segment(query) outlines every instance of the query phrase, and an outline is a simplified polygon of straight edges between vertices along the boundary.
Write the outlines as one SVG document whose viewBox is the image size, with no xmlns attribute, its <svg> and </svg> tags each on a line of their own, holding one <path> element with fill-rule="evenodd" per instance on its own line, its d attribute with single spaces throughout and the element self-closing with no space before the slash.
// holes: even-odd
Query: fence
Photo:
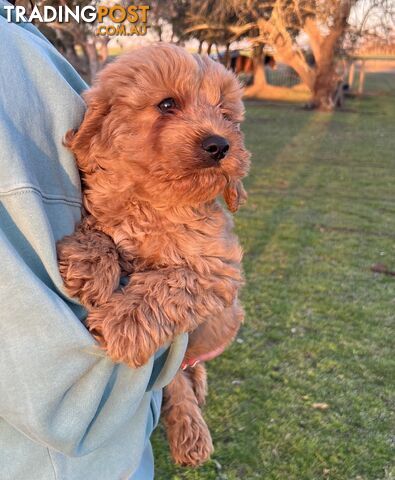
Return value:
<svg viewBox="0 0 395 480">
<path fill-rule="evenodd" d="M 344 62 L 339 67 L 343 75 L 343 81 L 347 86 L 348 92 L 356 94 L 395 94 L 395 57 L 387 56 L 381 57 L 357 57 L 353 58 L 348 62 Z M 265 66 L 266 81 L 269 85 L 285 87 L 292 87 L 301 83 L 299 76 L 291 67 L 283 64 L 276 64 L 274 69 L 269 66 Z"/>
<path fill-rule="evenodd" d="M 345 80 L 348 84 L 351 92 L 359 94 L 395 94 L 395 56 L 384 56 L 370 57 L 357 57 L 353 58 L 350 64 Z"/>
</svg>

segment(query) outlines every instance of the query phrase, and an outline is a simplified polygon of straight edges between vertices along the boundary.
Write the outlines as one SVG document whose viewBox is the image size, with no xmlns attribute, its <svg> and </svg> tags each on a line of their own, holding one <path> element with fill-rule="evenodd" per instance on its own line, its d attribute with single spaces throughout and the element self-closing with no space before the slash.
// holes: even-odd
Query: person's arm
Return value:
<svg viewBox="0 0 395 480">
<path fill-rule="evenodd" d="M 132 418 L 147 388 L 153 365 L 153 358 L 141 369 L 133 370 L 121 365 L 116 366 L 98 350 L 86 329 L 62 299 L 37 277 L 11 245 L 5 233 L 0 231 L 0 244 L 1 271 L 0 276 L 0 336 L 1 340 L 0 359 L 0 416 L 33 440 L 70 456 L 82 455 L 95 449 L 110 439 L 121 425 Z M 6 221 L 3 213 L 0 217 L 3 226 Z M 179 345 L 178 355 L 182 355 L 183 346 Z"/>
<path fill-rule="evenodd" d="M 11 245 L 4 232 L 0 232 L 0 256 L 1 260 L 0 289 L 0 336 L 1 340 L 0 359 L 0 416 L 35 441 L 70 456 L 82 455 L 100 446 L 115 433 L 120 424 L 133 416 L 146 389 L 152 368 L 152 361 L 139 370 L 130 370 L 122 366 L 115 366 L 95 349 L 94 342 L 85 328 L 63 300 L 37 277 Z M 6 220 L 3 215 L 3 225 Z"/>
<path fill-rule="evenodd" d="M 70 456 L 84 455 L 109 441 L 124 424 L 131 423 L 136 426 L 134 442 L 143 443 L 146 422 L 136 417 L 139 407 L 148 389 L 159 389 L 169 382 L 181 363 L 186 344 L 186 337 L 179 337 L 155 366 L 153 358 L 140 369 L 130 369 L 123 365 L 115 365 L 100 352 L 82 322 L 85 314 L 81 307 L 65 296 L 56 260 L 55 242 L 72 231 L 80 216 L 80 196 L 78 172 L 71 154 L 62 146 L 63 135 L 68 129 L 77 127 L 84 113 L 84 105 L 79 96 L 83 83 L 73 70 L 41 36 L 34 33 L 32 29 L 7 23 L 0 13 L 0 43 L 2 51 L 0 58 L 0 372 L 0 417 L 34 441 Z"/>
</svg>

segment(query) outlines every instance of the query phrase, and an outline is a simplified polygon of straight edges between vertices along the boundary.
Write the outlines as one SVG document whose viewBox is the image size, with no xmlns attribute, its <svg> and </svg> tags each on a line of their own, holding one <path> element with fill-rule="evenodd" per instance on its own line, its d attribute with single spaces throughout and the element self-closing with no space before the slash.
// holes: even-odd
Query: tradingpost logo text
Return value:
<svg viewBox="0 0 395 480">
<path fill-rule="evenodd" d="M 84 6 L 76 6 L 72 8 L 66 5 L 61 5 L 56 7 L 47 5 L 39 7 L 35 4 L 30 12 L 23 6 L 5 5 L 4 8 L 8 22 L 14 22 L 67 23 L 71 21 L 88 23 L 94 25 L 97 36 L 122 36 L 145 35 L 147 31 L 148 12 L 150 8 L 148 5 L 131 5 L 127 6 L 117 5 L 108 6 L 102 5 L 96 6 L 92 5 Z"/>
</svg>

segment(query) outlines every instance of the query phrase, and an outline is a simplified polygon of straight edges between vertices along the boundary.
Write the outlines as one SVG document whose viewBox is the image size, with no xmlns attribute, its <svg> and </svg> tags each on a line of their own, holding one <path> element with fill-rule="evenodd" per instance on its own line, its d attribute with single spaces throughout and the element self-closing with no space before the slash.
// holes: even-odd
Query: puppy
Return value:
<svg viewBox="0 0 395 480">
<path fill-rule="evenodd" d="M 183 367 L 165 390 L 163 414 L 173 458 L 181 465 L 197 465 L 208 459 L 212 451 L 211 437 L 200 410 L 206 394 L 206 374 L 203 364 L 194 365 L 219 355 L 233 339 L 243 319 L 243 312 L 238 300 L 238 293 L 243 281 L 241 270 L 242 251 L 232 230 L 232 221 L 217 199 L 222 195 L 230 212 L 235 212 L 246 197 L 241 181 L 248 171 L 249 159 L 239 127 L 243 117 L 242 91 L 233 73 L 206 57 L 194 56 L 173 45 L 159 44 L 142 48 L 120 57 L 102 71 L 93 87 L 86 93 L 87 111 L 79 130 L 66 133 L 66 144 L 73 151 L 82 175 L 85 214 L 75 233 L 58 243 L 59 268 L 68 294 L 78 298 L 88 310 L 86 325 L 112 359 L 135 368 L 143 365 L 159 348 L 182 332 L 190 332 L 189 343 Z M 129 276 L 128 285 L 119 289 L 120 276 Z"/>
</svg>

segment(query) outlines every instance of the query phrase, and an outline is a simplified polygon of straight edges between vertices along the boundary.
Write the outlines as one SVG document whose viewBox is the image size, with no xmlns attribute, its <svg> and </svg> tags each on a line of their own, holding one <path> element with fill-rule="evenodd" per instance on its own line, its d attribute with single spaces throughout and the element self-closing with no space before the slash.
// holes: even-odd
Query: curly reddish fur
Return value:
<svg viewBox="0 0 395 480">
<path fill-rule="evenodd" d="M 94 86 L 86 94 L 87 112 L 78 132 L 67 132 L 66 143 L 76 156 L 83 180 L 84 206 L 89 214 L 74 234 L 61 241 L 58 248 L 60 269 L 68 294 L 78 297 L 89 310 L 86 324 L 113 360 L 134 367 L 141 366 L 165 343 L 181 332 L 191 332 L 186 358 L 195 358 L 232 341 L 243 319 L 243 312 L 236 297 L 243 282 L 241 264 L 242 251 L 233 232 L 233 222 L 217 200 L 221 194 L 230 211 L 234 212 L 246 198 L 241 179 L 249 169 L 249 153 L 245 150 L 239 124 L 243 118 L 241 89 L 233 74 L 212 60 L 191 55 L 178 47 L 162 44 L 140 49 L 124 55 L 104 69 Z M 180 372 L 166 389 L 164 415 L 173 457 L 180 464 L 196 465 L 207 459 L 212 449 L 211 438 L 199 408 L 206 394 L 206 379 L 204 365 L 197 370 Z M 211 135 L 220 135 L 228 140 L 230 147 L 226 157 L 215 166 L 201 146 L 202 140 Z M 172 97 L 178 106 L 172 113 L 163 113 L 156 107 L 162 100 Z M 129 283 L 122 289 L 117 289 L 121 271 L 129 276 Z"/>
<path fill-rule="evenodd" d="M 121 270 L 118 253 L 112 239 L 103 233 L 90 228 L 95 221 L 90 217 L 85 217 L 72 235 L 64 237 L 57 247 L 59 270 L 66 286 L 68 294 L 72 297 L 79 297 L 80 302 L 87 308 L 91 309 L 108 301 L 114 291 L 119 285 L 121 274 Z"/>
<path fill-rule="evenodd" d="M 165 388 L 162 412 L 169 442 L 172 456 L 175 462 L 181 465 L 190 466 L 195 466 L 200 464 L 209 459 L 213 451 L 213 447 L 210 433 L 202 415 L 194 389 L 191 378 L 183 372 L 179 371 L 171 383 Z"/>
</svg>

